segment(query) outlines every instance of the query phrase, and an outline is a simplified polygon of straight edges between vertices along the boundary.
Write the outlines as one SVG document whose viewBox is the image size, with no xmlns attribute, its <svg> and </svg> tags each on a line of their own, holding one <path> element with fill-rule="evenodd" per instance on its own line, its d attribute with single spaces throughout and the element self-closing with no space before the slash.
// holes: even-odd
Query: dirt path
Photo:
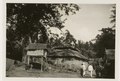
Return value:
<svg viewBox="0 0 120 81">
<path fill-rule="evenodd" d="M 22 67 L 18 67 L 13 70 L 8 72 L 7 71 L 7 76 L 10 77 L 44 77 L 48 78 L 46 77 L 50 78 L 48 77 L 61 78 L 77 78 L 82 77 L 77 73 L 67 73 L 53 72 L 42 72 L 39 70 L 35 70 L 35 69 L 27 71 Z"/>
<path fill-rule="evenodd" d="M 7 76 L 10 77 L 36 77 L 47 78 L 51 78 L 49 77 L 54 78 L 82 78 L 80 74 L 79 73 L 75 73 L 71 72 L 70 73 L 60 72 L 42 72 L 39 70 L 34 69 L 26 71 L 24 68 L 25 67 L 16 67 L 14 70 L 7 72 Z M 86 78 L 89 78 L 89 76 L 86 76 Z M 84 78 L 85 78 L 85 77 L 84 76 Z"/>
</svg>

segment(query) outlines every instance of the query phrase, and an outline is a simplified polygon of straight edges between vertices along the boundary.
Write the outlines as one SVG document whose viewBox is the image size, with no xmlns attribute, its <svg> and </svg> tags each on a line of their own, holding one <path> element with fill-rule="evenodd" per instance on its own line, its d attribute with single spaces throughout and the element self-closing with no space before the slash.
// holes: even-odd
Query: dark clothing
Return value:
<svg viewBox="0 0 120 81">
<path fill-rule="evenodd" d="M 83 69 L 81 67 L 80 72 L 80 73 L 83 78 Z"/>
<path fill-rule="evenodd" d="M 115 76 L 115 66 L 114 61 L 110 61 L 110 62 L 105 64 L 103 71 L 103 77 L 106 78 L 114 78 Z"/>
<path fill-rule="evenodd" d="M 97 65 L 96 68 L 96 76 L 97 78 L 101 78 L 102 76 L 103 67 L 99 65 Z"/>
</svg>

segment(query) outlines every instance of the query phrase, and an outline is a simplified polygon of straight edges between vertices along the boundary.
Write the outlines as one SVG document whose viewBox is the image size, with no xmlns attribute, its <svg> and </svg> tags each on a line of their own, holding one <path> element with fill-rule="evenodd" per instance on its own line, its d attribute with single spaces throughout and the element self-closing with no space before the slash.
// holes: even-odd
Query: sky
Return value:
<svg viewBox="0 0 120 81">
<path fill-rule="evenodd" d="M 76 14 L 67 16 L 67 19 L 65 23 L 65 29 L 64 27 L 63 31 L 66 29 L 68 29 L 72 35 L 73 35 L 75 39 L 80 40 L 82 40 L 84 42 L 89 41 L 95 38 L 97 34 L 101 34 L 99 33 L 101 32 L 97 31 L 103 28 L 106 28 L 111 26 L 110 22 L 110 18 L 109 18 L 111 14 L 111 12 L 110 11 L 113 5 L 111 4 L 82 4 L 81 6 L 80 4 L 80 9 Z"/>
</svg>

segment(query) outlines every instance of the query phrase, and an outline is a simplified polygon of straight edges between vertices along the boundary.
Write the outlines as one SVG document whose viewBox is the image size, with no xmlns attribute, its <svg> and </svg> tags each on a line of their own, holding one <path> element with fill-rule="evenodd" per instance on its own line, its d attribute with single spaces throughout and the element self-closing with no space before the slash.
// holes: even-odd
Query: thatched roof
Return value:
<svg viewBox="0 0 120 81">
<path fill-rule="evenodd" d="M 67 47 L 61 46 L 63 47 L 55 47 L 52 49 L 69 49 L 73 50 L 78 51 L 78 50 L 72 47 Z"/>
<path fill-rule="evenodd" d="M 54 49 L 54 52 L 52 54 L 51 52 L 49 56 L 56 57 L 76 57 L 80 59 L 87 60 L 88 60 L 88 58 L 84 56 L 78 51 L 71 49 Z"/>
<path fill-rule="evenodd" d="M 26 48 L 26 50 L 36 50 L 47 49 L 47 44 L 39 43 L 33 43 L 29 44 Z"/>
</svg>

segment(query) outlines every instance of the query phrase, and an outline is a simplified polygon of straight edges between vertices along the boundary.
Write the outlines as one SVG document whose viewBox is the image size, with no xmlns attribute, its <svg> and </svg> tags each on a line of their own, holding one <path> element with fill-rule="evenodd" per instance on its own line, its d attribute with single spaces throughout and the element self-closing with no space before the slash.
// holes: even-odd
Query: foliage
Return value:
<svg viewBox="0 0 120 81">
<path fill-rule="evenodd" d="M 7 19 L 6 23 L 7 29 L 7 40 L 10 44 L 7 44 L 7 54 L 9 49 L 16 46 L 17 45 L 16 41 L 18 42 L 19 46 L 17 49 L 19 49 L 19 47 L 25 48 L 29 43 L 41 42 L 42 43 L 49 43 L 48 41 L 48 37 L 47 28 L 50 27 L 56 27 L 60 29 L 64 27 L 63 23 L 66 21 L 61 19 L 61 17 L 64 15 L 74 14 L 79 10 L 79 6 L 75 4 L 30 4 L 12 3 L 7 3 Z M 16 42 L 15 43 L 14 45 L 10 45 L 12 42 Z M 39 35 L 41 37 L 38 37 L 38 33 Z M 15 51 L 14 49 L 13 51 Z"/>
<path fill-rule="evenodd" d="M 113 23 L 113 28 L 115 28 L 116 24 L 116 6 L 113 6 L 111 12 L 112 13 L 110 17 L 111 21 L 110 19 L 110 23 Z"/>
<path fill-rule="evenodd" d="M 88 57 L 89 58 L 95 58 L 96 56 L 96 54 L 94 50 L 94 45 L 91 41 L 87 42 L 85 42 L 85 43 L 79 40 L 78 39 L 78 44 L 76 44 L 76 48 L 78 48 L 84 56 Z"/>
<path fill-rule="evenodd" d="M 110 11 L 112 12 L 110 18 L 110 23 L 111 23 L 115 24 L 111 27 L 105 28 L 103 28 L 99 31 L 103 33 L 97 35 L 96 38 L 96 42 L 94 46 L 94 50 L 97 52 L 97 56 L 100 57 L 104 57 L 105 53 L 105 49 L 115 49 L 115 28 L 116 14 L 116 7 L 115 6 L 111 7 L 114 8 Z"/>
<path fill-rule="evenodd" d="M 63 32 L 62 33 L 61 32 L 62 36 L 60 36 L 57 34 L 52 33 L 51 35 L 52 35 L 50 39 L 50 41 L 51 45 L 50 43 L 51 47 L 71 47 L 75 48 L 76 40 L 73 36 L 69 31 L 70 30 L 66 30 L 66 32 L 61 31 Z"/>
<path fill-rule="evenodd" d="M 68 4 L 70 5 L 66 4 L 7 4 L 7 27 L 8 31 L 11 30 L 15 31 L 14 32 L 15 37 L 13 37 L 19 40 L 21 40 L 22 36 L 24 38 L 26 36 L 30 36 L 32 40 L 34 36 L 35 35 L 36 35 L 40 30 L 43 38 L 43 41 L 46 42 L 47 38 L 46 30 L 45 26 L 56 27 L 60 29 L 64 27 L 63 25 L 64 21 L 64 19 L 62 22 L 61 17 L 63 14 L 60 13 L 60 9 L 62 12 L 63 10 L 66 15 L 69 15 L 69 12 L 75 13 L 77 9 L 78 11 L 79 9 L 79 7 L 77 5 L 73 4 Z"/>
<path fill-rule="evenodd" d="M 66 30 L 65 37 L 65 39 L 63 41 L 64 45 L 71 46 L 73 46 L 74 48 L 76 41 L 76 40 L 73 36 L 69 31 L 70 30 Z"/>
<path fill-rule="evenodd" d="M 95 48 L 94 46 L 96 53 L 97 51 L 98 57 L 103 57 L 105 53 L 105 49 L 115 49 L 115 32 L 114 34 L 115 30 L 111 28 L 102 28 L 102 30 L 99 30 L 102 32 L 100 36 L 99 33 L 96 37 L 96 39 Z"/>
</svg>

